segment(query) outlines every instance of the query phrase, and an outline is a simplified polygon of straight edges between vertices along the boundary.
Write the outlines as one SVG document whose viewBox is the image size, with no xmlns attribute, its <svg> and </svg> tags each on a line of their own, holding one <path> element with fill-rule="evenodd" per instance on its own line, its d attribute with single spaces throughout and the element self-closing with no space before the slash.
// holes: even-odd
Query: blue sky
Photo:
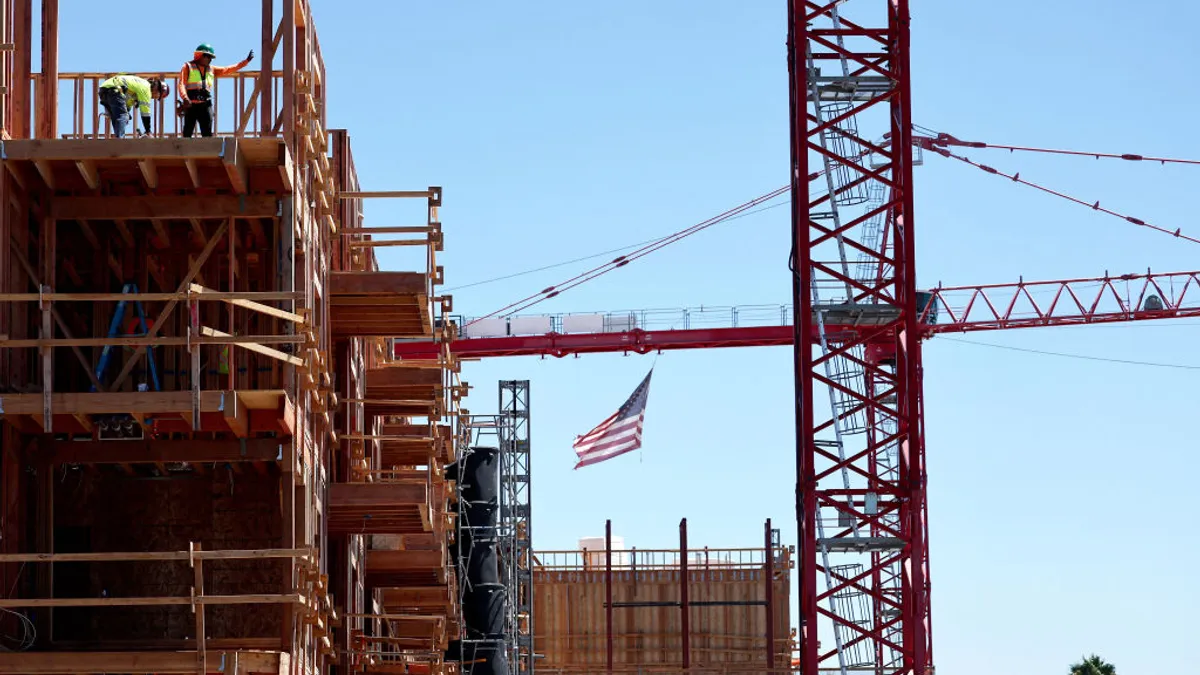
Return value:
<svg viewBox="0 0 1200 675">
<path fill-rule="evenodd" d="M 444 185 L 447 286 L 458 286 L 634 243 L 690 225 L 787 182 L 788 145 L 784 2 L 716 2 L 334 3 L 313 1 L 328 70 L 330 126 L 350 128 L 360 176 L 367 190 Z M 1200 547 L 1184 530 L 1195 469 L 1195 372 L 1045 356 L 935 339 L 925 345 L 935 662 L 943 672 L 1008 675 L 1016 653 L 1023 673 L 1058 673 L 1083 652 L 1098 651 L 1125 674 L 1171 672 L 1184 657 L 1199 591 L 1188 570 Z M 601 534 L 606 517 L 628 544 L 646 548 L 675 546 L 678 518 L 688 516 L 692 543 L 714 547 L 759 545 L 762 521 L 769 516 L 794 540 L 790 349 L 668 353 L 658 359 L 641 453 L 573 473 L 570 442 L 612 412 L 650 367 L 652 357 L 605 355 L 563 360 L 509 359 L 466 365 L 473 411 L 490 412 L 501 377 L 532 382 L 536 547 L 569 549 L 580 537 Z M 1196 60 L 1193 35 L 1200 8 L 1184 3 L 1147 0 L 1137 9 L 1113 1 L 971 3 L 931 0 L 913 3 L 914 121 L 971 140 L 1200 158 L 1200 140 L 1186 129 L 1200 112 L 1200 98 L 1175 65 Z M 915 172 L 919 284 L 967 284 L 1196 268 L 1197 248 L 937 157 Z M 776 209 L 717 227 L 538 307 L 542 312 L 787 302 L 788 210 Z M 200 41 L 212 42 L 228 64 L 260 45 L 256 4 L 219 0 L 204 7 L 167 5 L 116 19 L 106 4 L 63 2 L 62 70 L 175 69 Z M 975 159 L 1158 224 L 1200 233 L 1190 193 L 1197 169 L 970 150 Z M 1195 365 L 1195 322 L 981 333 L 971 340 L 1080 355 Z M 456 310 L 483 314 L 576 273 L 577 265 L 455 292 Z M 392 204 L 371 205 L 368 218 L 375 225 L 406 224 L 412 213 Z M 99 27 L 130 39 L 113 41 Z"/>
</svg>

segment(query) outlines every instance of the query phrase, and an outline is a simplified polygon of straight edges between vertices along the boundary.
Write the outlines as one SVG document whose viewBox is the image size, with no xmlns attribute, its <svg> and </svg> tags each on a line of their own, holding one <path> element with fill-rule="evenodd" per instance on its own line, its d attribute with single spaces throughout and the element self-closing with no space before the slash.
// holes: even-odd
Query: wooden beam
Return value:
<svg viewBox="0 0 1200 675">
<path fill-rule="evenodd" d="M 260 59 L 262 64 L 256 93 L 260 93 L 261 109 L 259 120 L 260 129 L 264 131 L 271 128 L 272 122 L 274 98 L 273 93 L 273 68 L 275 52 L 275 45 L 279 42 L 274 39 L 272 28 L 274 23 L 273 16 L 273 10 L 274 0 L 263 0 L 261 15 L 261 44 Z M 279 36 L 282 37 L 282 24 L 279 28 Z"/>
<path fill-rule="evenodd" d="M 193 559 L 214 560 L 279 560 L 312 561 L 315 551 L 311 549 L 226 549 L 205 551 L 98 552 L 88 553 L 36 553 L 0 554 L 0 562 L 42 563 L 47 562 L 128 562 L 151 561 L 188 561 Z M 253 601 L 235 602 L 229 604 L 253 604 Z M 108 598 L 117 602 L 107 604 L 120 604 L 121 598 Z M 190 604 L 189 600 L 183 597 L 183 604 Z M 157 604 L 176 604 L 175 601 Z"/>
<path fill-rule="evenodd" d="M 228 304 L 268 315 L 295 323 L 302 324 L 306 320 L 300 315 L 246 299 L 222 298 L 222 301 Z M 193 283 L 190 287 L 191 292 L 201 295 L 217 293 L 219 292 Z"/>
<path fill-rule="evenodd" d="M 35 167 L 42 178 L 47 187 L 54 191 L 56 185 L 54 179 L 52 167 L 48 161 L 42 160 L 36 160 L 34 163 Z"/>
<path fill-rule="evenodd" d="M 26 190 L 28 189 L 26 177 L 24 172 L 17 163 L 13 162 L 5 161 L 0 163 L 5 165 L 13 179 L 22 190 Z M 4 144 L 0 143 L 0 148 L 2 148 Z"/>
<path fill-rule="evenodd" d="M 229 427 L 231 431 L 237 438 L 244 439 L 248 436 L 249 428 L 249 419 L 248 412 L 236 393 L 232 398 L 231 402 L 227 404 L 222 412 L 226 423 Z"/>
<path fill-rule="evenodd" d="M 58 675 L 64 673 L 126 673 L 131 675 L 178 674 L 195 674 L 197 670 L 197 655 L 196 651 L 172 652 L 139 651 L 139 652 L 7 652 L 0 660 L 0 675 Z M 247 673 L 275 673 L 279 671 L 280 653 L 247 651 L 212 652 L 212 660 L 232 663 L 236 658 L 240 668 L 240 675 Z M 227 675 L 233 675 L 231 671 L 227 671 Z"/>
<path fill-rule="evenodd" d="M 360 295 L 369 294 L 397 296 L 402 295 L 420 295 L 426 291 L 426 275 L 415 272 L 333 272 L 330 276 L 330 296 L 345 295 Z"/>
<path fill-rule="evenodd" d="M 152 190 L 157 189 L 159 182 L 157 167 L 154 159 L 148 158 L 137 161 L 138 165 L 144 179 L 148 188 Z"/>
<path fill-rule="evenodd" d="M 15 339 L 0 339 L 0 348 L 65 347 L 90 347 L 119 346 L 144 348 L 149 347 L 185 346 L 190 342 L 188 337 L 115 336 L 111 337 L 68 338 L 45 339 L 41 338 Z M 210 335 L 204 334 L 190 338 L 191 344 L 206 345 L 239 345 L 249 349 L 254 349 L 250 345 L 260 346 L 266 344 L 298 344 L 304 341 L 306 337 L 299 335 L 266 335 L 232 336 L 214 331 L 219 334 Z"/>
<path fill-rule="evenodd" d="M 349 247 L 353 249 L 360 249 L 407 246 L 423 246 L 427 244 L 427 240 L 419 240 L 412 239 L 408 240 L 373 240 L 355 241 L 349 242 Z"/>
<path fill-rule="evenodd" d="M 143 464 L 161 462 L 217 463 L 274 462 L 279 456 L 280 440 L 270 438 L 256 438 L 243 440 L 122 440 L 100 441 L 51 441 L 45 452 L 53 464 Z"/>
<path fill-rule="evenodd" d="M 252 595 L 212 595 L 201 598 L 183 597 L 95 597 L 73 598 L 0 598 L 0 608 L 39 607 L 82 607 L 125 606 L 130 607 L 163 606 L 214 605 L 294 604 L 300 604 L 305 598 L 298 594 L 254 594 Z"/>
<path fill-rule="evenodd" d="M 418 570 L 440 569 L 445 565 L 446 557 L 443 550 L 425 551 L 402 551 L 368 550 L 366 558 L 366 575 L 371 576 Z"/>
<path fill-rule="evenodd" d="M 170 238 L 168 230 L 162 221 L 156 220 L 151 222 L 156 233 L 156 237 L 154 243 L 156 247 L 165 249 L 170 247 Z"/>
<path fill-rule="evenodd" d="M 200 326 L 201 337 L 231 338 L 229 343 L 250 351 L 265 355 L 295 366 L 304 366 L 305 360 L 290 354 L 264 346 L 260 343 L 248 340 L 240 341 L 234 336 L 206 326 Z"/>
<path fill-rule="evenodd" d="M 153 159 L 157 160 L 202 159 L 219 159 L 226 146 L 224 137 L 184 139 L 140 139 L 134 144 L 127 139 L 39 140 L 16 140 L 4 141 L 1 147 L 6 160 L 67 160 L 71 161 L 90 160 L 134 160 Z"/>
<path fill-rule="evenodd" d="M 407 587 L 405 588 L 388 588 L 382 590 L 382 601 L 385 611 L 391 611 L 395 608 L 422 608 L 445 607 L 450 603 L 450 593 L 448 587 Z"/>
<path fill-rule="evenodd" d="M 190 297 L 187 291 L 177 292 L 143 292 L 133 293 L 103 292 L 99 293 L 83 292 L 79 293 L 69 292 L 40 294 L 36 293 L 0 293 L 0 302 L 36 302 L 41 300 L 91 302 L 134 300 L 145 302 L 161 302 L 173 300 L 185 300 Z M 262 300 L 266 301 L 295 300 L 303 298 L 303 293 L 271 291 L 209 291 L 200 299 L 212 301 L 247 300 Z M 32 276 L 34 285 L 38 285 L 39 281 Z"/>
<path fill-rule="evenodd" d="M 230 139 L 222 158 L 222 162 L 234 192 L 238 194 L 245 194 L 248 189 L 248 171 L 244 157 L 237 139 Z"/>
<path fill-rule="evenodd" d="M 193 187 L 197 189 L 201 187 L 201 182 L 198 167 L 196 160 L 190 158 L 185 160 L 185 166 L 192 182 Z"/>
<path fill-rule="evenodd" d="M 53 200 L 50 211 L 57 220 L 81 219 L 104 220 L 127 219 L 148 219 L 231 218 L 275 217 L 279 212 L 277 199 L 269 194 L 237 197 L 227 196 L 195 197 L 178 197 L 146 196 L 129 198 L 117 197 L 64 197 Z"/>
<path fill-rule="evenodd" d="M 286 144 L 280 144 L 278 152 L 278 166 L 285 191 L 291 192 L 294 188 L 293 181 L 294 164 L 289 150 Z"/>
<path fill-rule="evenodd" d="M 386 234 L 427 234 L 431 232 L 432 228 L 428 226 L 396 226 L 394 227 L 345 227 L 339 230 L 339 234 L 346 235 L 363 235 Z"/>
<path fill-rule="evenodd" d="M 197 559 L 193 557 L 190 561 L 194 570 L 194 582 L 192 594 L 195 601 L 192 606 L 195 616 L 197 652 L 197 675 L 207 675 L 208 671 L 207 664 L 206 644 L 205 607 L 203 602 L 204 592 L 203 559 Z M 193 551 L 199 551 L 202 546 L 200 542 L 192 542 Z"/>
<path fill-rule="evenodd" d="M 37 104 L 37 137 L 49 139 L 57 136 L 58 122 L 59 54 L 59 0 L 43 0 L 41 16 L 41 70 L 40 93 Z"/>
<path fill-rule="evenodd" d="M 135 246 L 135 240 L 131 231 L 126 221 L 121 219 L 115 221 L 117 226 L 118 231 L 127 246 L 131 248 Z"/>
<path fill-rule="evenodd" d="M 422 191 L 354 191 L 340 192 L 338 196 L 341 199 L 384 198 L 429 198 L 434 197 L 438 193 L 432 190 L 426 190 Z"/>
<path fill-rule="evenodd" d="M 100 190 L 100 180 L 97 168 L 94 162 L 89 160 L 81 160 L 75 162 L 78 170 L 91 190 Z"/>
</svg>

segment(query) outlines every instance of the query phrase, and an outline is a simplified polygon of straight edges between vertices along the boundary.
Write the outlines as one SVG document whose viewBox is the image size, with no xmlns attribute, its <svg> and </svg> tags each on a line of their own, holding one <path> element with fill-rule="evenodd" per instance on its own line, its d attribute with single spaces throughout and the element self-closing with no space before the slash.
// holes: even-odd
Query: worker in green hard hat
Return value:
<svg viewBox="0 0 1200 675">
<path fill-rule="evenodd" d="M 179 94 L 177 113 L 184 116 L 183 137 L 192 137 L 197 123 L 200 127 L 201 136 L 208 137 L 213 135 L 212 101 L 215 78 L 219 76 L 237 72 L 250 63 L 255 54 L 252 49 L 244 60 L 233 66 L 213 66 L 212 62 L 215 57 L 215 51 L 209 43 L 202 43 L 195 50 L 192 60 L 184 64 L 180 72 L 177 89 Z"/>
</svg>

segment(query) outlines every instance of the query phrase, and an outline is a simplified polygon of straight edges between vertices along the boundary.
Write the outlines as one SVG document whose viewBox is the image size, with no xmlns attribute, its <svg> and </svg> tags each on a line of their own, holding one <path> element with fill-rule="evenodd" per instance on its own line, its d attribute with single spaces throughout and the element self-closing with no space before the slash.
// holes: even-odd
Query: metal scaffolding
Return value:
<svg viewBox="0 0 1200 675">
<path fill-rule="evenodd" d="M 530 382 L 526 380 L 500 381 L 498 413 L 493 415 L 471 415 L 460 421 L 459 438 L 465 448 L 495 447 L 499 449 L 498 493 L 499 499 L 495 531 L 501 567 L 500 574 L 507 600 L 502 640 L 512 671 L 521 675 L 531 675 L 534 669 L 533 622 L 533 592 L 531 532 L 530 415 Z M 469 541 L 471 525 L 465 516 L 461 481 L 458 488 L 459 517 L 457 528 L 458 542 Z M 463 633 L 463 645 L 493 643 L 498 640 L 473 638 Z M 463 550 L 456 558 L 454 565 L 465 566 L 471 551 Z M 467 584 L 460 584 L 460 596 L 467 592 Z M 460 617 L 460 626 L 466 626 L 465 617 Z"/>
</svg>

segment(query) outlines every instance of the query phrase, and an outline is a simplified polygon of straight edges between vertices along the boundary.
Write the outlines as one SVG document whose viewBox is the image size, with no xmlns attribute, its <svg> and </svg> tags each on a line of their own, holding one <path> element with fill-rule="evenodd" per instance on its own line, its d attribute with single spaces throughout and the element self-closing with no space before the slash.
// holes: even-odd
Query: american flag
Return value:
<svg viewBox="0 0 1200 675">
<path fill-rule="evenodd" d="M 637 449 L 641 446 L 643 421 L 648 398 L 648 393 L 653 367 L 627 401 L 613 414 L 588 433 L 577 438 L 573 446 L 578 456 L 578 461 L 574 469 L 601 462 Z"/>
</svg>

